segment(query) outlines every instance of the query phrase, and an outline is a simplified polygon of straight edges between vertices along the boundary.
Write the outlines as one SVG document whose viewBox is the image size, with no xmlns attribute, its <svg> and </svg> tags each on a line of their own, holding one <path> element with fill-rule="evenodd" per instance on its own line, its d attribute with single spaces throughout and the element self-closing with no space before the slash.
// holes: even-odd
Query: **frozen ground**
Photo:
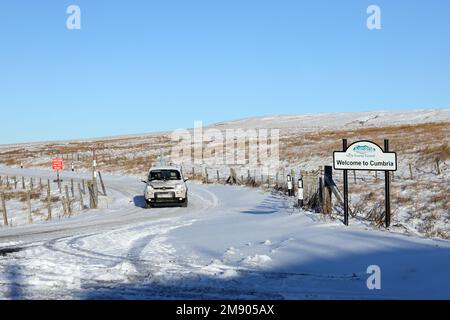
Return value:
<svg viewBox="0 0 450 320">
<path fill-rule="evenodd" d="M 339 221 L 321 221 L 317 215 L 293 209 L 289 202 L 281 195 L 248 188 L 190 183 L 190 208 L 141 209 L 143 184 L 133 177 L 121 176 L 106 176 L 106 180 L 110 197 L 108 209 L 87 212 L 70 218 L 11 228 L 0 229 L 0 298 L 7 299 L 214 299 L 413 299 L 450 299 L 450 242 L 373 230 L 354 220 L 348 229 Z M 382 289 L 373 291 L 366 289 L 367 269 L 371 264 L 380 266 L 382 274 Z M 48 178 L 51 172 L 31 169 L 23 173 L 28 176 Z M 0 173 L 14 175 L 18 169 L 0 167 Z"/>
</svg>

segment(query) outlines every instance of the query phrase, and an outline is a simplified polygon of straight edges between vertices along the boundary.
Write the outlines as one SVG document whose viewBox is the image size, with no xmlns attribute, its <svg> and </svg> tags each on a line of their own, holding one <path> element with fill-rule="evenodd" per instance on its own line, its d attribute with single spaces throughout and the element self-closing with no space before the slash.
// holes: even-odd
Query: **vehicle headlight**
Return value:
<svg viewBox="0 0 450 320">
<path fill-rule="evenodd" d="M 181 192 L 185 190 L 185 186 L 182 184 L 177 184 L 175 187 L 176 191 Z"/>
<path fill-rule="evenodd" d="M 152 186 L 148 185 L 146 188 L 146 192 L 153 192 L 154 188 Z"/>
</svg>

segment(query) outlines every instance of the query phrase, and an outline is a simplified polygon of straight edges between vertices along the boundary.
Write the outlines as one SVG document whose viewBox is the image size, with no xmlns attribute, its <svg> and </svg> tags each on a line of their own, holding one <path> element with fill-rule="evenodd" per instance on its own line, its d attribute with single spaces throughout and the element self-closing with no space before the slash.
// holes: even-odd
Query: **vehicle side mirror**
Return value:
<svg viewBox="0 0 450 320">
<path fill-rule="evenodd" d="M 142 183 L 148 184 L 148 181 L 144 180 L 141 180 Z"/>
<path fill-rule="evenodd" d="M 189 178 L 185 178 L 184 181 L 185 182 L 189 181 Z"/>
</svg>

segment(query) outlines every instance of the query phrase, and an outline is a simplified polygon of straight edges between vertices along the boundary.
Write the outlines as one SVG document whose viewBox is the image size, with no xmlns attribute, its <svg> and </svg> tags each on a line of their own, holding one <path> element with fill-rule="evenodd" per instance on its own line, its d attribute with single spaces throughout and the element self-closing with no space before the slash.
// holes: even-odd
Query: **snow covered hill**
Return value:
<svg viewBox="0 0 450 320">
<path fill-rule="evenodd" d="M 295 131 L 311 132 L 323 130 L 348 129 L 356 129 L 364 127 L 385 127 L 392 126 L 409 125 L 434 122 L 450 121 L 450 109 L 421 109 L 423 110 L 401 111 L 384 111 L 370 112 L 348 113 L 316 113 L 297 115 L 280 115 L 256 117 L 227 122 L 223 122 L 213 125 L 212 127 L 223 129 L 242 128 L 270 128 L 287 129 Z"/>
<path fill-rule="evenodd" d="M 450 121 L 450 108 L 443 108 L 441 109 L 423 109 L 413 110 L 391 111 L 354 112 L 336 113 L 317 113 L 293 115 L 278 115 L 254 117 L 230 121 L 221 122 L 207 126 L 204 124 L 207 128 L 228 129 L 242 128 L 246 129 L 253 128 L 272 128 L 281 129 L 283 133 L 288 132 L 294 133 L 301 132 L 313 132 L 326 130 L 347 129 L 356 129 L 366 127 L 384 127 L 439 122 L 446 122 Z M 118 136 L 87 139 L 81 139 L 65 141 L 53 141 L 17 144 L 0 144 L 0 150 L 7 150 L 12 148 L 27 147 L 37 147 L 42 145 L 55 144 L 78 143 L 89 143 L 115 141 L 129 141 L 147 139 L 152 139 L 170 134 L 170 132 L 152 132 L 148 133 L 143 133 Z"/>
</svg>

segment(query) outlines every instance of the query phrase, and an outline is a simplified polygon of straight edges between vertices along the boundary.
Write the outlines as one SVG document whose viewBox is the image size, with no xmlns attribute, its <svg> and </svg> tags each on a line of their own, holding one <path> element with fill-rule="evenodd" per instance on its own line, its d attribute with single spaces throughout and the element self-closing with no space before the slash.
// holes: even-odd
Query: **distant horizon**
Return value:
<svg viewBox="0 0 450 320">
<path fill-rule="evenodd" d="M 385 112 L 392 113 L 413 113 L 423 111 L 431 111 L 450 110 L 450 107 L 431 107 L 429 108 L 404 109 L 381 110 L 359 111 L 347 111 L 313 112 L 277 114 L 265 114 L 233 119 L 228 119 L 212 123 L 203 123 L 204 127 L 209 127 L 224 123 L 229 123 L 253 119 L 272 117 L 289 117 L 315 115 L 318 116 L 328 114 L 336 114 L 381 113 Z M 170 132 L 179 129 L 185 129 L 189 130 L 193 129 L 193 122 L 190 126 L 157 131 L 137 132 L 119 134 L 94 136 L 88 137 L 78 137 L 65 139 L 45 140 L 41 140 L 21 141 L 9 143 L 0 143 L 0 147 L 8 147 L 8 146 L 50 143 L 84 141 L 82 142 L 90 141 L 95 142 L 96 140 L 109 139 L 123 138 L 146 135 L 147 136 L 162 134 Z M 201 119 L 197 120 L 201 122 Z"/>
</svg>

